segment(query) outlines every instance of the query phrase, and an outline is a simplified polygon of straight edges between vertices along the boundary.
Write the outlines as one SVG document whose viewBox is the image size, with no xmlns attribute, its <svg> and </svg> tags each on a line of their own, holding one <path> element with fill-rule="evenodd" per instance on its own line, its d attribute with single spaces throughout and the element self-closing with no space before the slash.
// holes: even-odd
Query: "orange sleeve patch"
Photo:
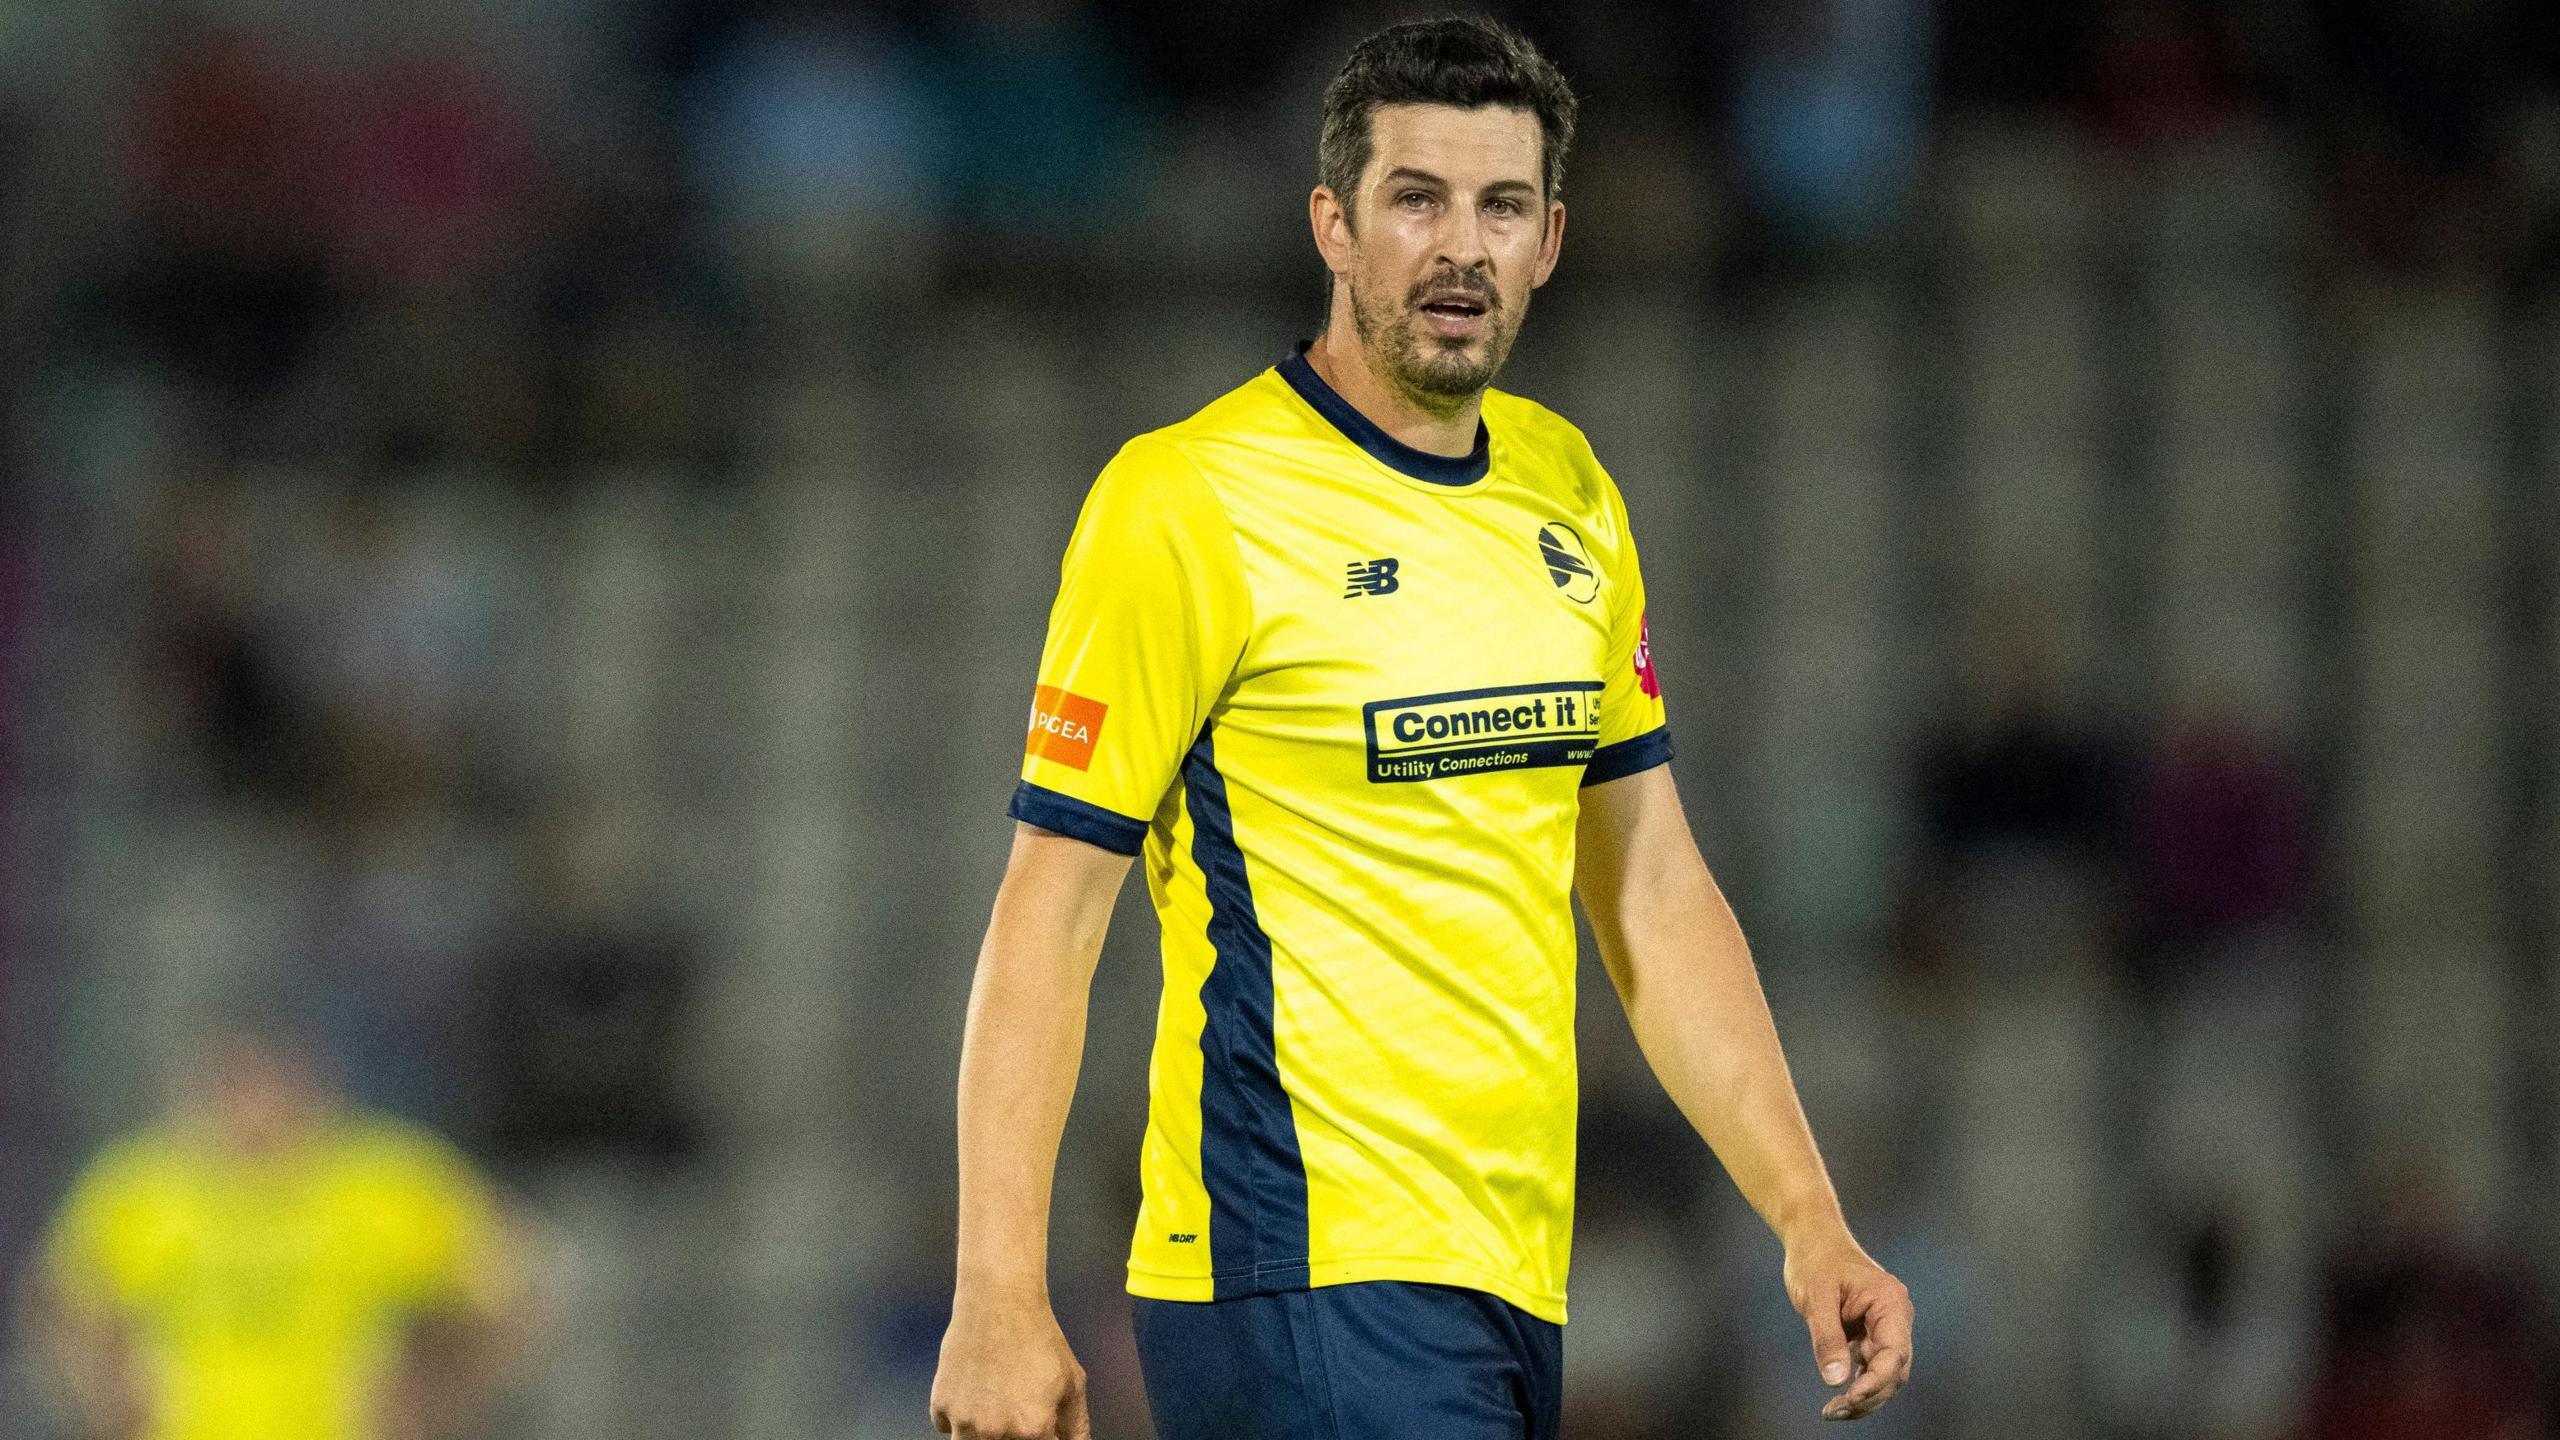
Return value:
<svg viewBox="0 0 2560 1440">
<path fill-rule="evenodd" d="M 1047 685 L 1037 685 L 1029 722 L 1025 753 L 1033 757 L 1053 760 L 1081 771 L 1089 769 L 1100 730 L 1108 708 L 1106 704 Z"/>
</svg>

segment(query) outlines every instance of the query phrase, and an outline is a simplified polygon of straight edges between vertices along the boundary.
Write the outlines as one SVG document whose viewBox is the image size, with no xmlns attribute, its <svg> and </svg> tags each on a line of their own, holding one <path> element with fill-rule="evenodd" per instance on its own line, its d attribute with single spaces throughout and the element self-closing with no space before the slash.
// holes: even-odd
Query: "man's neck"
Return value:
<svg viewBox="0 0 2560 1440">
<path fill-rule="evenodd" d="M 1306 353 L 1311 367 L 1341 398 L 1396 441 L 1433 455 L 1464 458 L 1475 450 L 1482 393 L 1472 394 L 1447 413 L 1423 408 L 1374 370 L 1350 320 L 1338 316 Z"/>
</svg>

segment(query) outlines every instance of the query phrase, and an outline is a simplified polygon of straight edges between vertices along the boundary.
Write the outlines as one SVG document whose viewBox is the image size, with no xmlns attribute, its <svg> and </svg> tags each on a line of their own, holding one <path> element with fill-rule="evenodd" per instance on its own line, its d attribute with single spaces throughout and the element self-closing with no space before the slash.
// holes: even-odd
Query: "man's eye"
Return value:
<svg viewBox="0 0 2560 1440">
<path fill-rule="evenodd" d="M 1507 198 L 1498 198 L 1488 202 L 1488 208 L 1500 215 L 1513 216 L 1520 213 L 1520 204 L 1516 200 Z"/>
<path fill-rule="evenodd" d="M 1415 191 L 1401 192 L 1397 198 L 1397 203 L 1408 208 L 1415 208 L 1422 204 L 1427 203 L 1429 197 L 1425 192 Z"/>
</svg>

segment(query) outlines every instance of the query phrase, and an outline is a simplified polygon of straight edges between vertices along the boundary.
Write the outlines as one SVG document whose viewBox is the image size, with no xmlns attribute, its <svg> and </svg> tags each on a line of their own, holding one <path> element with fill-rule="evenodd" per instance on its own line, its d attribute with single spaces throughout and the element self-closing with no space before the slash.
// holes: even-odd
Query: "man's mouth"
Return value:
<svg viewBox="0 0 2560 1440">
<path fill-rule="evenodd" d="M 1469 293 L 1444 291 L 1426 297 L 1419 307 L 1427 329 L 1438 336 L 1451 339 L 1471 339 L 1486 332 L 1489 302 Z"/>
</svg>

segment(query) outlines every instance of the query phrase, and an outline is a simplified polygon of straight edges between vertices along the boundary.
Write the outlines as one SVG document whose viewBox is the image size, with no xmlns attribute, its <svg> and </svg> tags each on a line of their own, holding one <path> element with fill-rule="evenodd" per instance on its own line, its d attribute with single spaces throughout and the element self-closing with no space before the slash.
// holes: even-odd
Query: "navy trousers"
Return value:
<svg viewBox="0 0 2560 1440">
<path fill-rule="evenodd" d="M 1558 1440 L 1561 1414 L 1561 1329 L 1485 1292 L 1387 1280 L 1206 1302 L 1136 1300 L 1136 1344 L 1159 1440 Z"/>
</svg>

